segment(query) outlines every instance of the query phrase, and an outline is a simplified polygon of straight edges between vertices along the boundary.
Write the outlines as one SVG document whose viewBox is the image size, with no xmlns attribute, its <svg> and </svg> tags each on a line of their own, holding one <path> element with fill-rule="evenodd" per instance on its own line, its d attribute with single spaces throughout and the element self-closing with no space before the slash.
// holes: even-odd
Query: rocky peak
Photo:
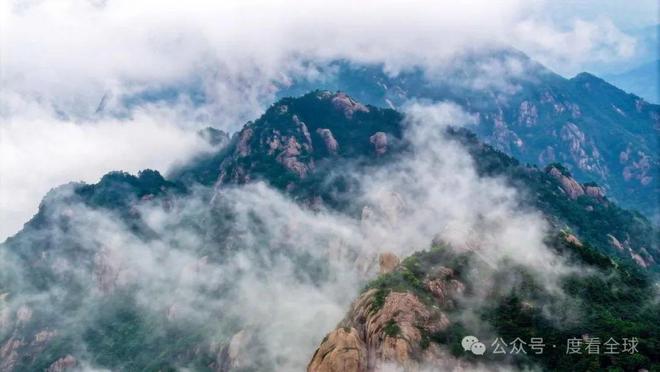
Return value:
<svg viewBox="0 0 660 372">
<path fill-rule="evenodd" d="M 431 305 L 429 298 L 422 299 L 421 294 L 410 291 L 393 291 L 385 292 L 381 289 L 373 288 L 366 291 L 353 303 L 347 315 L 335 330 L 329 333 L 318 348 L 308 366 L 308 372 L 331 371 L 345 371 L 340 366 L 352 366 L 351 371 L 363 372 L 380 370 L 386 365 L 393 364 L 408 370 L 418 370 L 424 363 L 437 363 L 447 354 L 440 346 L 428 342 L 427 335 L 446 330 L 450 325 L 449 319 L 443 310 L 453 307 L 452 299 L 464 292 L 465 286 L 457 278 L 453 270 L 442 266 L 438 266 L 429 270 L 423 281 L 427 295 L 434 299 Z M 380 259 L 382 267 L 383 261 L 396 262 L 394 270 L 386 271 L 386 275 L 397 275 L 406 272 L 406 263 L 399 265 L 396 256 L 383 254 Z"/>
<path fill-rule="evenodd" d="M 229 182 L 243 183 L 258 179 L 264 179 L 285 188 L 294 187 L 297 181 L 306 178 L 317 169 L 317 163 L 329 157 L 381 156 L 391 149 L 393 140 L 401 136 L 401 115 L 391 110 L 370 108 L 341 92 L 316 91 L 300 97 L 283 99 L 276 103 L 259 119 L 246 125 L 235 137 L 227 149 L 228 156 L 221 161 L 217 186 Z"/>
<path fill-rule="evenodd" d="M 352 119 L 355 112 L 363 112 L 368 113 L 369 109 L 364 105 L 354 100 L 343 92 L 339 92 L 330 97 L 332 103 L 335 108 L 343 113 L 347 119 Z"/>
</svg>

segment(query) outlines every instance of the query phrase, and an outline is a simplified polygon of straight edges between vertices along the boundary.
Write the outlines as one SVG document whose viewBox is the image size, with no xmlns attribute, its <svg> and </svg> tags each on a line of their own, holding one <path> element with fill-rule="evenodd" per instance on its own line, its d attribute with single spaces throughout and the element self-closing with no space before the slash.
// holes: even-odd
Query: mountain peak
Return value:
<svg viewBox="0 0 660 372">
<path fill-rule="evenodd" d="M 268 179 L 276 186 L 289 188 L 298 181 L 305 178 L 316 170 L 318 165 L 329 159 L 359 156 L 374 157 L 384 156 L 401 137 L 401 115 L 394 110 L 382 109 L 365 105 L 341 91 L 316 90 L 299 97 L 288 97 L 282 99 L 269 108 L 265 114 L 254 122 L 246 124 L 236 136 L 229 150 L 231 155 L 222 162 L 218 183 L 235 182 L 241 183 L 248 182 L 256 177 Z M 274 178 L 268 175 L 278 174 Z"/>
</svg>

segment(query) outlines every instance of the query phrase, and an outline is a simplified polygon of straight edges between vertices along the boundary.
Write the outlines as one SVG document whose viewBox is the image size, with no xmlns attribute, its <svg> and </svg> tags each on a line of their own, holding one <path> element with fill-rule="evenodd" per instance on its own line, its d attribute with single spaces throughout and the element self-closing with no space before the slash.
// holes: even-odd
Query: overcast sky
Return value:
<svg viewBox="0 0 660 372">
<path fill-rule="evenodd" d="M 382 62 L 392 71 L 416 64 L 439 65 L 457 53 L 474 48 L 514 46 L 567 77 L 584 70 L 599 72 L 634 65 L 649 56 L 634 31 L 657 22 L 657 1 L 639 0 L 633 8 L 627 1 L 432 1 L 315 1 L 272 1 L 70 0 L 50 1 L 28 0 L 1 0 L 0 13 L 1 92 L 0 100 L 0 240 L 16 232 L 36 210 L 40 198 L 52 187 L 70 181 L 95 182 L 105 172 L 118 169 L 134 172 L 147 167 L 163 171 L 205 149 L 193 130 L 210 125 L 235 131 L 245 118 L 255 118 L 272 97 L 272 83 L 286 78 L 283 74 L 306 74 L 300 60 L 344 58 L 359 62 Z M 163 87 L 185 87 L 200 84 L 210 103 L 200 107 L 184 96 L 169 105 L 146 104 L 127 109 L 122 98 Z M 96 113 L 102 98 L 109 109 L 100 114 Z"/>
</svg>

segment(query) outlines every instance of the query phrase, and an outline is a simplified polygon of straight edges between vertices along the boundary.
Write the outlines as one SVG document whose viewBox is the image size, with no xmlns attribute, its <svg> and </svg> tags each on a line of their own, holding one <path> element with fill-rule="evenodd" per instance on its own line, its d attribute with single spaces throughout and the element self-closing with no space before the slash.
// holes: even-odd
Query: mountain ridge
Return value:
<svg viewBox="0 0 660 372">
<path fill-rule="evenodd" d="M 253 214 L 265 206 L 259 204 L 253 211 L 233 204 L 241 187 L 256 193 L 265 182 L 306 210 L 353 216 L 364 229 L 377 218 L 394 219 L 403 207 L 399 196 L 390 195 L 383 205 L 368 205 L 354 196 L 362 191 L 351 175 L 384 167 L 414 150 L 403 134 L 408 124 L 398 111 L 365 105 L 344 93 L 317 90 L 300 97 L 283 99 L 271 106 L 261 118 L 244 126 L 222 149 L 199 158 L 165 178 L 157 172 L 146 170 L 136 176 L 113 171 L 93 185 L 73 184 L 53 190 L 24 230 L 0 245 L 0 254 L 12 253 L 16 271 L 0 271 L 0 304 L 7 319 L 0 322 L 0 341 L 4 370 L 44 369 L 61 365 L 79 365 L 86 361 L 109 368 L 173 368 L 181 366 L 202 370 L 226 371 L 246 363 L 256 369 L 272 367 L 277 359 L 271 359 L 260 342 L 266 332 L 225 317 L 216 309 L 198 324 L 192 319 L 176 320 L 185 304 L 166 301 L 187 287 L 165 294 L 164 308 L 154 312 L 143 306 L 134 292 L 140 288 L 131 280 L 144 274 L 110 248 L 128 244 L 128 252 L 142 257 L 139 250 L 159 250 L 176 236 L 172 250 L 191 249 L 195 259 L 165 267 L 181 269 L 157 278 L 181 286 L 199 275 L 205 301 L 237 294 L 241 299 L 241 289 L 231 286 L 245 272 L 243 268 L 218 288 L 208 287 L 214 272 L 206 270 L 225 263 L 233 252 L 240 254 L 252 247 L 266 266 L 282 251 L 297 263 L 296 275 L 308 279 L 313 286 L 328 275 L 327 256 L 316 257 L 298 249 L 297 234 L 304 234 L 295 225 L 280 229 L 283 236 L 256 235 L 256 239 L 241 240 L 247 229 L 264 230 L 268 221 Z M 567 169 L 556 163 L 543 169 L 527 165 L 480 141 L 477 136 L 464 128 L 436 128 L 467 150 L 480 177 L 505 179 L 525 197 L 521 208 L 538 208 L 549 220 L 553 242 L 549 245 L 602 274 L 590 279 L 573 278 L 566 288 L 575 293 L 590 291 L 607 300 L 597 303 L 587 322 L 574 329 L 609 327 L 619 333 L 626 325 L 637 331 L 651 332 L 654 328 L 638 317 L 627 318 L 630 302 L 648 301 L 649 285 L 658 266 L 657 230 L 641 215 L 616 207 L 596 184 L 579 184 Z M 414 302 L 431 295 L 420 282 L 435 279 L 427 276 L 439 257 L 443 265 L 460 274 L 461 255 L 431 251 L 394 265 L 394 270 L 370 283 L 376 303 L 388 304 L 400 296 Z M 429 323 L 410 356 L 415 358 L 419 346 L 453 347 L 458 324 L 449 311 L 450 334 L 441 333 Z M 347 255 L 352 265 L 369 267 L 370 259 L 345 253 L 342 243 L 311 245 L 311 252 L 328 249 L 330 257 Z M 645 336 L 641 357 L 616 360 L 614 365 L 647 367 L 658 360 Z M 383 329 L 392 336 L 407 325 L 398 316 Z M 117 229 L 120 223 L 130 235 L 117 241 L 103 238 Z M 626 324 L 608 323 L 601 309 L 626 318 Z M 163 220 L 162 213 L 170 210 L 182 215 L 181 220 Z M 547 366 L 572 362 L 563 360 L 532 360 Z M 617 285 L 632 294 L 624 300 L 615 296 Z M 265 207 L 270 213 L 297 213 L 277 206 Z M 551 298 L 545 293 L 521 292 L 521 297 Z M 82 322 L 73 326 L 66 314 L 81 315 Z M 90 236 L 78 241 L 79 228 L 91 229 Z M 293 239 L 295 249 L 279 246 L 285 239 Z M 502 317 L 510 310 L 494 310 L 486 314 Z M 456 276 L 468 288 L 477 284 Z M 542 317 L 530 329 L 535 332 L 543 321 Z M 99 218 L 98 225 L 84 225 L 94 218 Z M 184 297 L 198 308 L 205 304 Z M 146 212 L 158 205 L 155 217 Z M 48 306 L 40 306 L 42 299 L 51 299 Z M 511 307 L 519 313 L 520 300 Z M 359 318 L 349 326 L 360 328 Z M 70 287 L 61 290 L 60 283 L 69 283 Z M 212 336 L 213 331 L 221 334 L 219 341 Z M 261 265 L 247 271 L 265 270 Z M 445 245 L 436 241 L 431 249 Z M 200 238 L 190 240 L 191 231 Z M 16 287 L 26 300 L 16 295 Z M 269 199 L 282 198 L 270 193 Z M 88 350 L 79 350 L 82 342 Z"/>
</svg>

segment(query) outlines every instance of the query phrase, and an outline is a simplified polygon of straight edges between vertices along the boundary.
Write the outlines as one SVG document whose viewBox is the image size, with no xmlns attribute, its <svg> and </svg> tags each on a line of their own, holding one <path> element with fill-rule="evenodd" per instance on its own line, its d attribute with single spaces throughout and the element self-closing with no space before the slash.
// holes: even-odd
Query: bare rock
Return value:
<svg viewBox="0 0 660 372">
<path fill-rule="evenodd" d="M 391 272 L 399 265 L 400 259 L 394 254 L 390 252 L 386 252 L 379 255 L 379 274 L 385 274 Z"/>
<path fill-rule="evenodd" d="M 571 177 L 564 176 L 557 168 L 553 167 L 549 170 L 549 174 L 551 175 L 559 181 L 562 189 L 571 199 L 575 200 L 580 196 L 584 195 L 584 191 L 581 185 Z"/>
<path fill-rule="evenodd" d="M 292 119 L 303 139 L 302 143 L 302 147 L 303 147 L 305 151 L 311 152 L 313 149 L 311 137 L 310 133 L 305 123 L 300 120 L 297 115 L 293 115 Z"/>
<path fill-rule="evenodd" d="M 508 152 L 512 151 L 512 144 L 516 148 L 523 148 L 524 143 L 515 132 L 508 128 L 508 126 L 504 119 L 503 113 L 501 110 L 495 115 L 494 115 L 492 120 L 494 125 L 492 134 L 490 140 L 497 149 Z"/>
<path fill-rule="evenodd" d="M 592 140 L 585 135 L 576 124 L 567 121 L 560 131 L 560 138 L 568 145 L 570 155 L 579 168 L 588 171 L 594 172 L 602 176 L 606 175 L 607 171 L 606 167 L 602 165 L 602 160 L 599 152 Z"/>
<path fill-rule="evenodd" d="M 71 355 L 67 355 L 59 359 L 49 366 L 46 370 L 46 372 L 63 372 L 67 370 L 73 369 L 77 364 L 76 358 Z"/>
<path fill-rule="evenodd" d="M 455 271 L 446 267 L 441 266 L 434 269 L 427 279 L 424 282 L 424 284 L 442 306 L 446 308 L 454 308 L 454 303 L 453 299 L 458 295 L 464 294 L 465 289 L 465 285 L 455 278 Z"/>
<path fill-rule="evenodd" d="M 528 101 L 523 101 L 520 105 L 519 109 L 518 118 L 518 123 L 529 127 L 533 127 L 537 122 L 538 118 L 538 114 L 537 107 L 532 103 Z"/>
<path fill-rule="evenodd" d="M 315 353 L 307 368 L 307 372 L 363 372 L 367 371 L 367 351 L 364 343 L 359 336 L 358 331 L 354 328 L 344 328 L 342 327 L 330 332 L 323 341 Z"/>
<path fill-rule="evenodd" d="M 369 112 L 369 109 L 361 103 L 355 101 L 344 93 L 339 92 L 331 99 L 332 103 L 335 108 L 343 112 L 346 118 L 352 119 L 355 112 Z"/>
<path fill-rule="evenodd" d="M 646 262 L 641 255 L 630 250 L 630 255 L 634 262 L 640 266 L 640 267 L 647 268 L 649 265 L 650 264 Z"/>
<path fill-rule="evenodd" d="M 422 337 L 422 330 L 429 332 L 437 332 L 447 328 L 450 322 L 445 314 L 436 309 L 426 307 L 413 293 L 389 292 L 380 310 L 374 311 L 374 296 L 377 290 L 373 289 L 366 292 L 356 300 L 349 315 L 342 325 L 356 328 L 360 333 L 362 339 L 367 346 L 368 354 L 368 370 L 376 370 L 384 363 L 395 363 L 401 366 L 415 366 L 418 362 L 418 356 L 422 355 L 422 350 L 420 345 Z"/>
<path fill-rule="evenodd" d="M 565 235 L 564 238 L 566 241 L 567 242 L 579 247 L 581 247 L 583 246 L 582 242 L 574 235 L 569 233 Z"/>
<path fill-rule="evenodd" d="M 239 136 L 239 141 L 236 150 L 239 157 L 244 157 L 250 154 L 251 150 L 249 143 L 254 133 L 252 128 L 246 128 L 242 130 Z"/>
<path fill-rule="evenodd" d="M 308 165 L 300 161 L 298 157 L 301 153 L 301 146 L 298 142 L 295 137 L 291 136 L 292 137 L 288 137 L 287 141 L 279 155 L 275 159 L 287 169 L 292 172 L 296 174 L 301 178 L 305 177 L 310 169 Z"/>
<path fill-rule="evenodd" d="M 18 351 L 24 344 L 21 339 L 11 336 L 0 348 L 0 371 L 12 371 L 17 362 L 19 357 L 19 353 Z"/>
<path fill-rule="evenodd" d="M 387 135 L 383 132 L 377 132 L 369 138 L 370 142 L 374 147 L 375 154 L 379 156 L 383 155 L 387 152 L 388 144 Z"/>
<path fill-rule="evenodd" d="M 325 144 L 326 149 L 329 153 L 333 155 L 337 154 L 338 149 L 339 145 L 334 136 L 330 130 L 325 128 L 318 128 L 316 132 L 320 135 L 323 140 Z"/>
<path fill-rule="evenodd" d="M 619 159 L 620 163 L 624 165 L 622 172 L 623 178 L 627 181 L 637 181 L 644 186 L 649 185 L 653 180 L 652 172 L 653 164 L 651 157 L 642 151 L 633 152 L 629 147 L 625 152 L 620 152 Z"/>
<path fill-rule="evenodd" d="M 607 235 L 610 245 L 619 251 L 624 251 L 624 247 L 621 243 L 617 238 L 610 234 Z"/>
<path fill-rule="evenodd" d="M 585 186 L 584 189 L 585 194 L 598 200 L 603 201 L 605 197 L 605 194 L 602 188 L 597 186 L 593 186 L 589 185 L 590 186 Z"/>
</svg>

